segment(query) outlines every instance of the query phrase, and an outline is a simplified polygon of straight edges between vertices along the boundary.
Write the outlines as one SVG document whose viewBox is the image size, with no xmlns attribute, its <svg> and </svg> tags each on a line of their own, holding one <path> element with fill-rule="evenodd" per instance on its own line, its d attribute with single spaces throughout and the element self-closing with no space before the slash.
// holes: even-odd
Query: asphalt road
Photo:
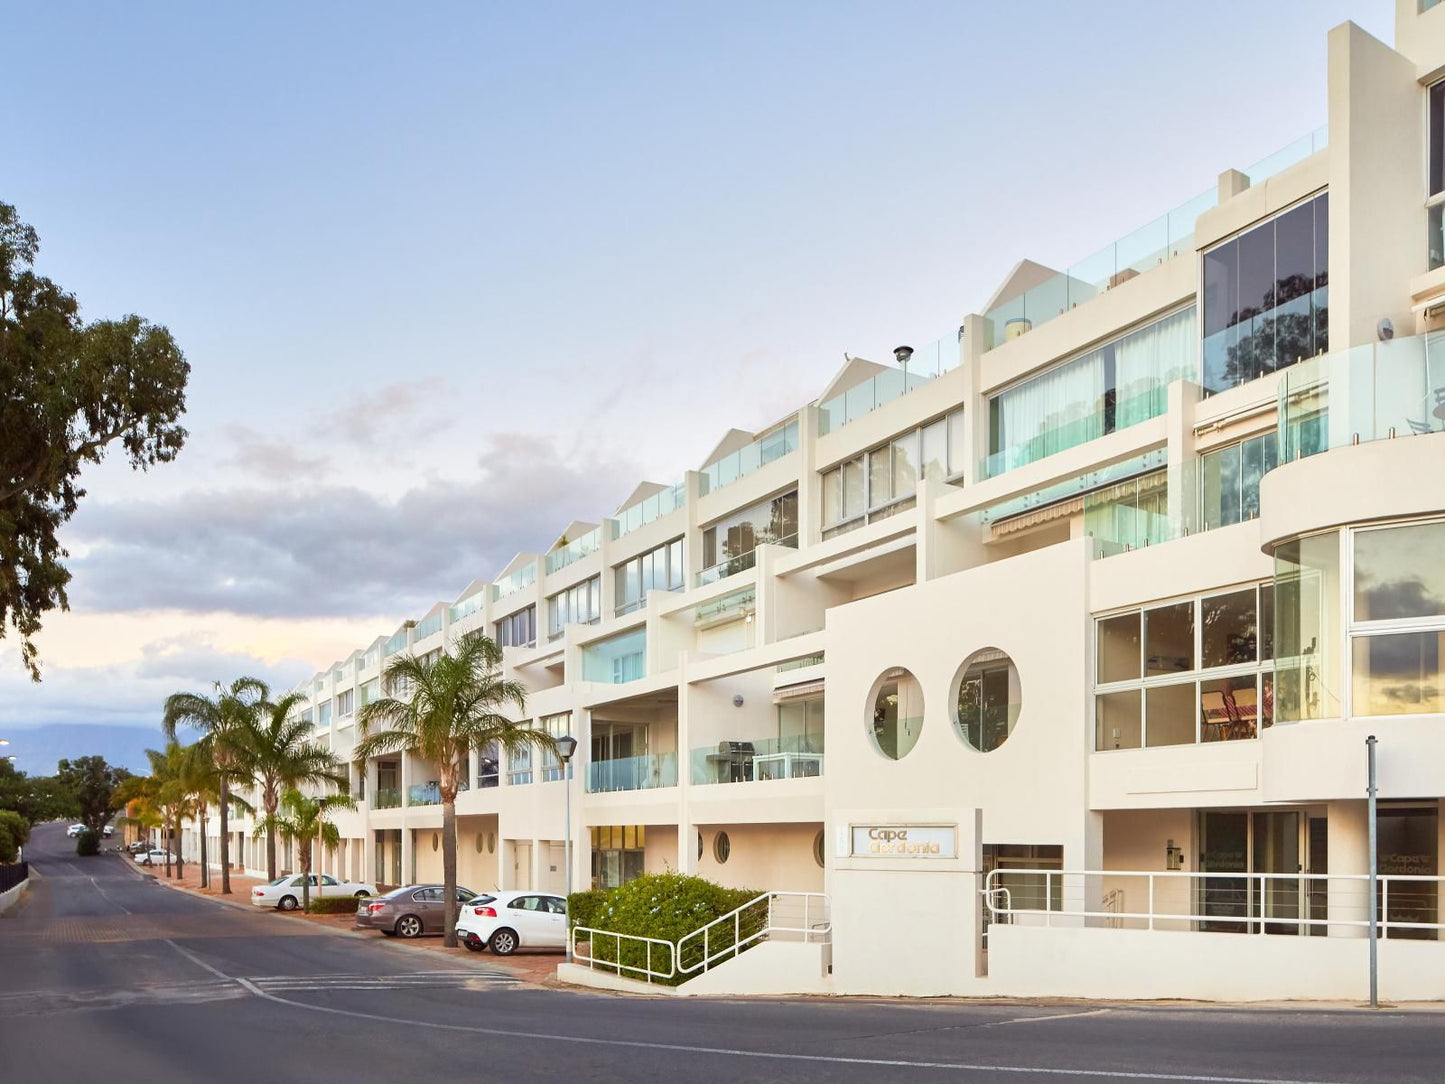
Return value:
<svg viewBox="0 0 1445 1084">
<path fill-rule="evenodd" d="M 118 855 L 77 859 L 61 825 L 46 825 L 35 831 L 29 856 L 42 875 L 26 903 L 0 920 L 0 1081 L 30 1081 L 415 1081 L 420 1079 L 717 1082 L 965 1081 L 1034 1084 L 1082 1081 L 1334 1084 L 1445 1081 L 1445 1013 L 1191 1009 L 1087 1004 L 946 1004 L 852 1000 L 699 1000 L 638 999 L 528 988 L 482 957 L 463 960 L 341 937 L 274 914 L 248 913 L 155 884 Z"/>
</svg>

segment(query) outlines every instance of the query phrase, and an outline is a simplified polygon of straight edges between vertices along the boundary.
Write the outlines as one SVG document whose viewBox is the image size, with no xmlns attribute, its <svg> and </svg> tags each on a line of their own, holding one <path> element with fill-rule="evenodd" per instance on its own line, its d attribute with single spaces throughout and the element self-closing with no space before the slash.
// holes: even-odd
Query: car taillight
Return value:
<svg viewBox="0 0 1445 1084">
<path fill-rule="evenodd" d="M 479 906 L 472 908 L 474 915 L 481 917 L 497 917 L 495 909 L 490 906 Z"/>
<path fill-rule="evenodd" d="M 253 895 L 257 897 L 261 897 L 263 895 L 263 891 L 261 889 L 257 889 L 253 891 Z"/>
<path fill-rule="evenodd" d="M 375 903 L 367 905 L 366 910 L 370 913 L 376 913 L 384 909 L 385 904 L 378 903 Z"/>
</svg>

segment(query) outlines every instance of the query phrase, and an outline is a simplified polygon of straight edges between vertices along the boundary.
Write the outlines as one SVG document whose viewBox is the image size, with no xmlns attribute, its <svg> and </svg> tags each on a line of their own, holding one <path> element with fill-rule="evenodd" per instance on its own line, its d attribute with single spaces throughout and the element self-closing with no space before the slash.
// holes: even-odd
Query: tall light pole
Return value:
<svg viewBox="0 0 1445 1084">
<path fill-rule="evenodd" d="M 565 958 L 569 964 L 572 960 L 572 950 L 570 904 L 570 897 L 573 891 L 572 828 L 570 808 L 571 774 L 571 761 L 577 746 L 577 739 L 570 735 L 563 735 L 556 740 L 558 754 L 563 763 L 564 774 L 563 778 L 565 794 L 566 823 L 564 841 L 564 854 L 566 869 L 566 889 L 569 911 L 565 918 L 567 925 L 566 935 Z"/>
<path fill-rule="evenodd" d="M 1368 887 L 1369 941 L 1369 1003 L 1372 1008 L 1378 1008 L 1378 921 L 1377 792 L 1376 736 L 1370 735 L 1366 740 L 1368 759 L 1368 852 L 1369 874 Z"/>
</svg>

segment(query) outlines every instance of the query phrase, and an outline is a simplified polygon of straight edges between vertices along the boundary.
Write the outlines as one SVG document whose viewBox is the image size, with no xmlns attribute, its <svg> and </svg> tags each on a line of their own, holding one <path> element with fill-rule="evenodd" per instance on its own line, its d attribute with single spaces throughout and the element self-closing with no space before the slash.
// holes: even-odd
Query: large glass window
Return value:
<svg viewBox="0 0 1445 1084">
<path fill-rule="evenodd" d="M 1217 393 L 1327 350 L 1328 312 L 1328 193 L 1324 193 L 1206 252 L 1203 257 L 1203 384 L 1206 394 Z"/>
<path fill-rule="evenodd" d="M 698 574 L 699 585 L 712 582 L 725 576 L 753 567 L 755 548 L 763 544 L 797 545 L 797 492 L 793 491 L 733 514 L 707 527 L 703 533 L 703 571 Z"/>
<path fill-rule="evenodd" d="M 871 704 L 869 730 L 876 748 L 889 759 L 898 760 L 910 753 L 918 741 L 923 720 L 923 700 L 921 686 L 917 680 L 907 669 L 890 670 L 875 687 L 876 692 Z"/>
<path fill-rule="evenodd" d="M 1163 318 L 1073 360 L 1057 366 L 993 397 L 989 402 L 989 454 L 985 473 L 990 477 L 1163 414 L 1167 408 L 1167 386 L 1175 380 L 1197 380 L 1195 313 L 1192 307 Z"/>
<path fill-rule="evenodd" d="M 1439 713 L 1445 710 L 1445 671 L 1441 671 L 1445 648 L 1445 561 L 1445 520 L 1357 529 L 1353 533 L 1353 573 L 1351 619 L 1351 715 L 1360 716 Z"/>
<path fill-rule="evenodd" d="M 1169 517 L 1167 470 L 1155 471 L 1086 493 L 1083 500 L 1085 533 L 1096 541 L 1104 553 L 1120 552 L 1169 540 L 1172 534 Z"/>
<path fill-rule="evenodd" d="M 562 637 L 566 624 L 592 624 L 600 620 L 601 598 L 601 576 L 596 576 L 547 598 L 549 640 Z"/>
<path fill-rule="evenodd" d="M 955 721 L 960 733 L 971 748 L 983 752 L 990 752 L 1000 747 L 1012 733 L 1021 709 L 1021 689 L 1017 671 L 1011 659 L 1002 651 L 990 648 L 973 654 L 966 663 L 958 687 Z"/>
<path fill-rule="evenodd" d="M 529 606 L 506 617 L 495 623 L 496 641 L 501 647 L 516 646 L 536 646 L 536 606 Z"/>
<path fill-rule="evenodd" d="M 1259 487 L 1262 476 L 1277 465 L 1278 437 L 1273 431 L 1241 442 L 1207 452 L 1199 457 L 1200 526 L 1206 530 L 1257 518 L 1259 513 Z"/>
<path fill-rule="evenodd" d="M 616 612 L 622 615 L 645 605 L 647 592 L 654 590 L 679 591 L 685 587 L 684 553 L 684 539 L 678 538 L 614 567 L 616 602 Z"/>
<path fill-rule="evenodd" d="M 952 479 L 961 483 L 964 469 L 963 409 L 959 409 L 925 426 L 907 432 L 882 445 L 822 473 L 823 499 L 823 536 L 827 538 L 911 507 L 919 478 Z"/>
<path fill-rule="evenodd" d="M 1273 681 L 1270 639 L 1258 636 L 1262 614 L 1266 621 L 1273 608 L 1273 584 L 1267 583 L 1098 619 L 1096 627 L 1095 749 L 1100 751 L 1252 738 L 1273 720 Z"/>
<path fill-rule="evenodd" d="M 646 675 L 646 629 L 637 630 L 584 646 L 582 656 L 583 681 L 615 684 L 630 682 Z"/>
<path fill-rule="evenodd" d="M 1427 202 L 1429 267 L 1433 269 L 1445 264 L 1445 233 L 1442 229 L 1442 212 L 1445 208 L 1445 82 L 1437 82 L 1428 90 L 1428 132 L 1427 143 L 1428 165 L 1428 198 Z"/>
</svg>

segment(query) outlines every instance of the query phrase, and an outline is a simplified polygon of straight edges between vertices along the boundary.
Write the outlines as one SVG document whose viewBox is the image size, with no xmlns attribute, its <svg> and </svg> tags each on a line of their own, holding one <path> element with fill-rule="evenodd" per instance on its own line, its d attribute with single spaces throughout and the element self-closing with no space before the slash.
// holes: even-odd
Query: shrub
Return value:
<svg viewBox="0 0 1445 1084">
<path fill-rule="evenodd" d="M 98 834 L 86 828 L 76 838 L 76 855 L 81 856 L 94 856 L 100 854 L 100 838 Z"/>
<path fill-rule="evenodd" d="M 610 898 L 610 891 L 602 888 L 572 893 L 568 898 L 568 913 L 571 926 L 599 927 L 598 919 L 602 906 Z"/>
<path fill-rule="evenodd" d="M 0 819 L 0 863 L 8 864 L 16 861 L 19 854 L 19 844 L 14 835 L 12 827 Z"/>
<path fill-rule="evenodd" d="M 308 913 L 317 914 L 350 914 L 355 913 L 357 906 L 357 900 L 349 895 L 344 897 L 329 897 L 312 899 L 309 906 Z"/>
<path fill-rule="evenodd" d="M 676 946 L 682 938 L 761 895 L 758 891 L 726 888 L 702 878 L 673 872 L 642 876 L 602 894 L 589 921 L 583 921 L 579 910 L 576 923 L 614 932 L 664 940 Z M 641 968 L 648 964 L 648 946 L 635 942 L 616 942 L 601 936 L 589 946 L 593 960 Z M 702 938 L 690 940 L 677 957 L 678 974 L 662 981 L 673 986 L 686 980 L 703 960 Z M 761 906 L 742 915 L 736 933 L 743 942 L 761 931 L 766 924 L 767 910 Z M 735 928 L 730 922 L 712 930 L 707 939 L 708 952 L 714 955 L 733 946 Z M 668 950 L 654 945 L 651 951 L 651 969 L 666 971 Z M 583 893 L 582 910 L 592 906 L 594 893 Z M 623 976 L 644 977 L 637 973 L 618 969 Z"/>
<path fill-rule="evenodd" d="M 0 810 L 0 830 L 7 830 L 16 847 L 24 846 L 28 842 L 30 833 L 30 822 L 18 813 L 11 810 Z M 14 861 L 13 858 L 6 861 Z"/>
</svg>

